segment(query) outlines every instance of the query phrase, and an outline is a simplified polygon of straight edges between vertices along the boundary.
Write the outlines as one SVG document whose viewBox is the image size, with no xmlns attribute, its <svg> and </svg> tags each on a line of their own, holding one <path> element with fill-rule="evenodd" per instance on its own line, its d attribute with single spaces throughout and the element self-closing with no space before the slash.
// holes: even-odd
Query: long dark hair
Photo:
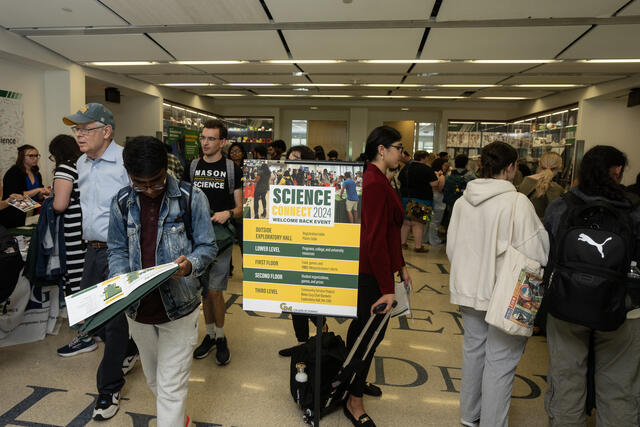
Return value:
<svg viewBox="0 0 640 427">
<path fill-rule="evenodd" d="M 37 150 L 37 148 L 33 146 L 28 144 L 23 145 L 18 147 L 18 154 L 17 159 L 15 164 L 23 173 L 27 173 L 26 169 L 24 165 L 24 161 L 26 154 L 26 150 Z M 31 168 L 34 175 L 38 173 L 39 169 L 37 165 Z"/>
<path fill-rule="evenodd" d="M 496 175 L 498 175 L 507 167 L 511 164 L 516 162 L 518 158 L 518 152 L 510 145 L 500 141 L 496 141 L 489 144 L 482 149 L 481 156 L 481 162 L 483 173 L 483 178 L 492 178 Z"/>
<path fill-rule="evenodd" d="M 579 187 L 580 191 L 587 195 L 604 197 L 611 200 L 622 201 L 626 200 L 624 187 L 613 179 L 610 174 L 610 169 L 613 167 L 622 166 L 622 170 L 627 164 L 627 158 L 625 154 L 614 147 L 610 146 L 599 145 L 592 148 L 584 154 L 580 167 L 579 174 Z"/>
<path fill-rule="evenodd" d="M 401 140 L 401 134 L 394 128 L 384 125 L 386 126 L 380 126 L 374 129 L 368 136 L 365 147 L 365 156 L 368 161 L 374 161 L 378 153 L 378 146 L 381 145 L 388 149 L 393 143 Z"/>
<path fill-rule="evenodd" d="M 75 164 L 77 160 L 82 154 L 75 139 L 71 135 L 60 134 L 52 139 L 49 145 L 49 152 L 55 159 L 56 167 L 63 163 L 70 163 Z"/>
</svg>

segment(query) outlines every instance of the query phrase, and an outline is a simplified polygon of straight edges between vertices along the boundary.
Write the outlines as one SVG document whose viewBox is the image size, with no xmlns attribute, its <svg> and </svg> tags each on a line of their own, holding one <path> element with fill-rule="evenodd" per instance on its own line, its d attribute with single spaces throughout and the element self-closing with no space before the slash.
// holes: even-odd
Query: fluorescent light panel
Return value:
<svg viewBox="0 0 640 427">
<path fill-rule="evenodd" d="M 209 83 L 163 83 L 165 84 L 160 84 L 160 86 L 175 87 L 200 87 L 215 86 L 215 84 Z"/>
<path fill-rule="evenodd" d="M 480 88 L 497 87 L 500 85 L 486 84 L 438 84 L 437 87 L 459 88 L 473 88 L 475 87 Z"/>
<path fill-rule="evenodd" d="M 530 98 L 522 97 L 513 97 L 503 96 L 505 97 L 497 96 L 489 96 L 485 97 L 481 97 L 478 99 L 489 100 L 525 100 Z"/>
<path fill-rule="evenodd" d="M 329 94 L 325 95 L 310 95 L 311 97 L 326 98 L 350 98 L 353 96 L 351 95 L 346 95 Z"/>
<path fill-rule="evenodd" d="M 372 87 L 421 87 L 424 85 L 420 84 L 364 84 L 361 86 Z"/>
<path fill-rule="evenodd" d="M 389 98 L 390 99 L 405 98 L 409 98 L 409 96 L 401 95 L 367 95 L 363 97 L 366 98 L 376 98 L 385 99 Z"/>
<path fill-rule="evenodd" d="M 262 63 L 279 64 L 326 64 L 339 63 L 346 62 L 343 60 L 301 60 L 303 59 L 296 60 L 293 59 L 289 60 L 269 60 L 261 61 Z"/>
<path fill-rule="evenodd" d="M 244 94 L 240 94 L 222 93 L 208 93 L 210 94 L 205 94 L 206 96 L 215 97 L 241 97 L 246 95 Z"/>
<path fill-rule="evenodd" d="M 543 59 L 537 60 L 531 59 L 529 60 L 467 60 L 464 62 L 483 64 L 528 64 L 547 63 L 562 62 L 558 60 L 548 59 Z"/>
<path fill-rule="evenodd" d="M 315 87 L 313 86 L 322 87 L 340 87 L 351 86 L 351 84 L 337 83 L 294 83 L 290 85 L 292 86 L 299 87 Z"/>
<path fill-rule="evenodd" d="M 101 66 L 135 66 L 154 65 L 159 63 L 155 61 L 100 61 L 98 62 L 85 62 L 84 65 Z"/>
<path fill-rule="evenodd" d="M 474 124 L 477 122 L 469 121 L 451 121 L 448 123 L 453 124 Z"/>
<path fill-rule="evenodd" d="M 302 97 L 307 95 L 288 94 L 257 94 L 258 97 Z"/>
<path fill-rule="evenodd" d="M 586 59 L 582 60 L 577 61 L 579 62 L 588 63 L 640 63 L 640 59 Z"/>
<path fill-rule="evenodd" d="M 460 96 L 422 96 L 419 98 L 428 99 L 463 99 L 466 97 Z"/>
<path fill-rule="evenodd" d="M 512 86 L 515 86 L 513 87 L 532 88 L 552 88 L 571 87 L 579 87 L 584 85 L 576 84 L 517 84 Z"/>
<path fill-rule="evenodd" d="M 245 60 L 213 60 L 209 61 L 205 60 L 195 60 L 193 61 L 170 61 L 169 64 L 180 65 L 224 65 L 241 64 L 249 62 Z"/>
<path fill-rule="evenodd" d="M 265 87 L 270 86 L 281 86 L 281 84 L 277 83 L 226 83 L 223 85 L 228 86 L 256 86 L 254 87 L 263 86 Z"/>
<path fill-rule="evenodd" d="M 357 62 L 363 63 L 386 64 L 409 64 L 414 63 L 425 64 L 440 63 L 444 63 L 451 62 L 450 60 L 432 59 L 415 59 L 399 60 L 360 60 Z"/>
</svg>

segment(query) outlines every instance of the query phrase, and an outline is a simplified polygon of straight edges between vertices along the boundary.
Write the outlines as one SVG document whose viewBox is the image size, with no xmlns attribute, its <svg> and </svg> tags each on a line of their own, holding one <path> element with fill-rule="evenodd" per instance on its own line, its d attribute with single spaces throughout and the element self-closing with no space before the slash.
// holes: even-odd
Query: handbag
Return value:
<svg viewBox="0 0 640 427">
<path fill-rule="evenodd" d="M 531 336 L 533 331 L 534 319 L 542 301 L 544 290 L 542 277 L 543 273 L 542 266 L 536 261 L 531 259 L 512 246 L 512 239 L 514 224 L 515 209 L 518 193 L 516 193 L 511 211 L 508 245 L 504 255 L 504 261 L 496 276 L 496 281 L 485 317 L 486 322 L 510 335 Z"/>
<path fill-rule="evenodd" d="M 426 224 L 430 222 L 432 213 L 432 207 L 411 198 L 410 194 L 409 192 L 408 198 L 409 200 L 406 206 L 406 215 L 410 220 Z M 409 183 L 409 169 L 407 172 L 407 178 Z M 410 165 L 406 166 L 410 168 Z"/>
<path fill-rule="evenodd" d="M 405 282 L 395 282 L 395 301 L 397 304 L 392 308 L 390 316 L 393 318 L 400 316 L 407 316 L 411 315 L 410 304 L 410 295 L 412 290 L 410 286 L 405 288 Z"/>
</svg>

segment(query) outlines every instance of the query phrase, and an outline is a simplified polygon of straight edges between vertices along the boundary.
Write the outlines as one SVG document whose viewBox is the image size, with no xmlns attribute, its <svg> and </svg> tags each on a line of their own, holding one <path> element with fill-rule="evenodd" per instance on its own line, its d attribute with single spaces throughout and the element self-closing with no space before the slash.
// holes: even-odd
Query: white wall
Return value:
<svg viewBox="0 0 640 427">
<path fill-rule="evenodd" d="M 156 136 L 156 132 L 162 131 L 162 98 L 142 94 L 138 96 L 122 95 L 120 104 L 105 102 L 103 97 L 95 98 L 87 97 L 87 102 L 96 102 L 104 104 L 114 114 L 115 124 L 115 139 L 118 143 L 123 144 L 127 137 L 133 137 L 142 135 L 149 136 Z"/>
<path fill-rule="evenodd" d="M 626 108 L 626 100 L 600 100 L 594 99 L 580 102 L 581 115 L 578 127 L 576 138 L 585 140 L 585 152 L 590 148 L 596 145 L 613 145 L 627 155 L 629 163 L 623 178 L 623 184 L 628 185 L 634 183 L 637 175 L 640 171 L 640 106 Z"/>
</svg>

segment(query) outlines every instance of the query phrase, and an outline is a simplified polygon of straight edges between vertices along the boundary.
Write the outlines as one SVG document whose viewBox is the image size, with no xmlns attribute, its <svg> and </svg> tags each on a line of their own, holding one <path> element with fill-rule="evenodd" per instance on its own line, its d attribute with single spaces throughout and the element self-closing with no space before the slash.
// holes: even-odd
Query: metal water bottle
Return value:
<svg viewBox="0 0 640 427">
<path fill-rule="evenodd" d="M 305 371 L 306 367 L 305 363 L 300 362 L 296 364 L 296 368 L 297 372 L 295 376 L 295 380 L 297 384 L 296 391 L 296 401 L 299 406 L 302 407 L 303 391 L 306 387 L 308 380 L 308 376 Z"/>
<path fill-rule="evenodd" d="M 640 318 L 640 301 L 634 301 L 628 293 L 625 298 L 625 302 L 628 310 L 626 317 L 628 319 L 635 319 Z M 636 286 L 640 286 L 640 270 L 637 265 L 637 261 L 631 261 L 629 274 L 628 272 L 627 277 L 636 282 Z"/>
</svg>

